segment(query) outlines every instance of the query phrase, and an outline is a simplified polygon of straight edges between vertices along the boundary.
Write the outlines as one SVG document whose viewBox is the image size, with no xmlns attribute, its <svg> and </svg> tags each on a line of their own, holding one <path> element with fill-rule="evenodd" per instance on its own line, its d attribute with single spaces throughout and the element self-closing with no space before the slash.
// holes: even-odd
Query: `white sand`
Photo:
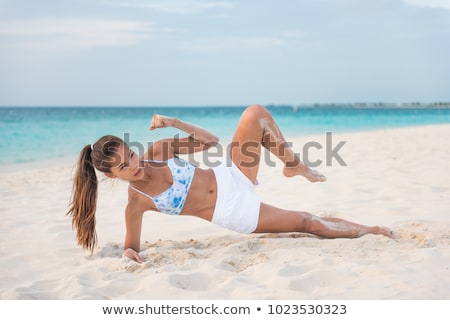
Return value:
<svg viewBox="0 0 450 320">
<path fill-rule="evenodd" d="M 344 239 L 326 240 L 301 234 L 275 234 L 241 235 L 192 217 L 172 217 L 150 212 L 145 214 L 142 236 L 142 255 L 145 261 L 141 266 L 122 257 L 124 230 L 123 212 L 126 201 L 126 183 L 105 181 L 101 183 L 97 216 L 99 249 L 92 257 L 77 247 L 69 216 L 65 216 L 71 191 L 72 164 L 55 164 L 37 168 L 15 167 L 13 172 L 0 172 L 0 267 L 0 299 L 450 299 L 450 150 L 448 142 L 450 125 L 441 125 L 357 133 L 333 134 L 334 147 L 341 140 L 348 141 L 339 153 L 349 166 L 343 167 L 334 162 L 330 168 L 324 165 L 316 168 L 328 177 L 327 183 L 312 184 L 300 177 L 287 179 L 282 176 L 280 163 L 274 168 L 265 166 L 261 169 L 257 191 L 266 202 L 283 207 L 342 217 L 367 225 L 384 225 L 392 228 L 398 236 L 397 240 L 371 235 L 352 240 Z M 307 141 L 317 141 L 325 145 L 325 134 L 320 136 L 296 139 L 294 147 L 298 152 Z M 311 160 L 325 159 L 323 149 L 311 154 Z"/>
</svg>

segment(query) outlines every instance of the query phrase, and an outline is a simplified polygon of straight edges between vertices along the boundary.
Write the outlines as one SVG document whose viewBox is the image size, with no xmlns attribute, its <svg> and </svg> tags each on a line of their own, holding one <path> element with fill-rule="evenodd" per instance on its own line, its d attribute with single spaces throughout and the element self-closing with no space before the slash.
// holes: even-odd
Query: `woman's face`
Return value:
<svg viewBox="0 0 450 320">
<path fill-rule="evenodd" d="M 111 168 L 111 174 L 108 174 L 109 177 L 114 178 L 116 177 L 128 181 L 135 181 L 140 180 L 144 176 L 144 172 L 143 167 L 139 166 L 141 165 L 138 155 L 133 151 L 125 144 L 121 144 L 118 148 L 112 160 L 113 162 Z"/>
</svg>

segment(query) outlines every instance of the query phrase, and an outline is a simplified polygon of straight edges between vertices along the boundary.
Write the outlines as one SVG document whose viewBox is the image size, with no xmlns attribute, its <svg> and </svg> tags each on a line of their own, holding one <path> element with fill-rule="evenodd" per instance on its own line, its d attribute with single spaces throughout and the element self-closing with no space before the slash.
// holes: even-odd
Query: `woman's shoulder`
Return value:
<svg viewBox="0 0 450 320">
<path fill-rule="evenodd" d="M 155 209 L 152 202 L 148 199 L 144 197 L 142 197 L 139 193 L 129 186 L 128 189 L 128 195 L 127 212 L 134 213 L 142 213 L 146 211 Z"/>
</svg>

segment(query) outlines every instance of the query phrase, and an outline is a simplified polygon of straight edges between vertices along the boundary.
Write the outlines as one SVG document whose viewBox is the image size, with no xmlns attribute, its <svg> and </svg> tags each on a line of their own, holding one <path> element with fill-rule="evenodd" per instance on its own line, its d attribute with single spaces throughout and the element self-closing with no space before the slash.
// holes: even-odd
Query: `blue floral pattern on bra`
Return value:
<svg viewBox="0 0 450 320">
<path fill-rule="evenodd" d="M 177 158 L 172 158 L 166 161 L 144 160 L 144 162 L 155 163 L 166 163 L 171 171 L 173 182 L 171 186 L 163 192 L 153 197 L 148 194 L 143 192 L 130 184 L 130 187 L 142 195 L 151 199 L 160 212 L 171 215 L 179 215 L 183 209 L 195 172 L 195 167 L 185 160 Z"/>
</svg>

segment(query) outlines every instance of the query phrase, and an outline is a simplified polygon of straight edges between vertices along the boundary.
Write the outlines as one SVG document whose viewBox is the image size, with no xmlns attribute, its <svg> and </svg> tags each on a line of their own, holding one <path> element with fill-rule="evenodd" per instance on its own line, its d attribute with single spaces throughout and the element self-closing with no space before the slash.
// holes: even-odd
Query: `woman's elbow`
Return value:
<svg viewBox="0 0 450 320">
<path fill-rule="evenodd" d="M 219 143 L 220 142 L 219 137 L 213 135 L 209 140 L 208 138 L 208 141 L 204 143 L 205 149 L 209 149 L 208 148 L 217 146 Z"/>
</svg>

